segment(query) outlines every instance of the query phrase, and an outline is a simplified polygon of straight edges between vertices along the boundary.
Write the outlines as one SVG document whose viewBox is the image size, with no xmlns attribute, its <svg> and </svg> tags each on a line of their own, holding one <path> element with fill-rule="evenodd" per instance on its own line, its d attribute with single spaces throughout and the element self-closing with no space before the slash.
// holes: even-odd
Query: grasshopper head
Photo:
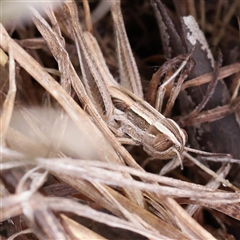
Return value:
<svg viewBox="0 0 240 240">
<path fill-rule="evenodd" d="M 170 159 L 174 157 L 179 157 L 182 152 L 183 152 L 187 139 L 187 135 L 185 131 L 186 130 L 181 129 L 174 121 L 170 119 L 165 118 L 160 120 L 149 126 L 144 135 L 143 140 L 143 145 L 144 151 L 145 151 L 151 156 L 162 159 Z"/>
</svg>

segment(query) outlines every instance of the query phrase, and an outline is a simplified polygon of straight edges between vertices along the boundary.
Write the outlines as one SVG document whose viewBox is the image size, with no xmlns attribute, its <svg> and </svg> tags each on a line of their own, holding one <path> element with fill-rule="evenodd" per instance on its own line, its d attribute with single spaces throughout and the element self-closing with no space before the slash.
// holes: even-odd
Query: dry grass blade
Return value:
<svg viewBox="0 0 240 240">
<path fill-rule="evenodd" d="M 135 216 L 138 216 L 149 224 L 155 229 L 165 236 L 169 238 L 173 238 L 177 236 L 179 238 L 184 239 L 186 238 L 178 229 L 174 228 L 171 224 L 167 223 L 154 215 L 145 209 L 135 204 L 131 201 L 116 191 L 109 187 L 105 186 L 114 198 L 125 208 Z M 76 189 L 85 194 L 85 195 L 98 202 L 104 207 L 116 215 L 122 218 L 123 216 L 121 212 L 115 205 L 111 202 L 106 201 L 105 197 L 98 192 L 96 188 L 94 188 L 91 184 L 87 184 L 87 183 L 80 180 L 76 180 L 70 177 L 60 174 L 60 175 L 64 181 L 72 185 Z"/>
<path fill-rule="evenodd" d="M 198 166 L 203 169 L 204 169 L 205 172 L 212 176 L 217 180 L 221 182 L 225 185 L 237 192 L 240 193 L 240 189 L 239 189 L 235 186 L 232 184 L 227 180 L 216 174 L 215 172 L 208 168 L 204 166 L 204 165 L 197 161 L 198 160 L 192 157 L 192 156 L 185 152 L 182 154 L 184 155 Z"/>
<path fill-rule="evenodd" d="M 165 99 L 168 98 L 163 114 L 164 116 L 169 117 L 172 109 L 181 89 L 182 83 L 187 77 L 193 66 L 193 63 L 189 60 L 191 53 L 188 56 L 182 55 L 176 57 L 168 61 L 161 66 L 156 73 L 154 73 L 148 87 L 147 93 L 146 94 L 146 98 L 149 103 L 161 112 L 163 105 Z M 163 77 L 163 82 L 161 85 L 159 84 Z M 180 66 L 177 68 L 178 64 Z"/>
<path fill-rule="evenodd" d="M 120 0 L 115 0 L 110 2 L 111 4 L 111 10 L 115 28 L 117 44 L 117 51 L 119 63 L 120 75 L 120 79 L 121 85 L 125 87 L 131 91 L 136 95 L 142 99 L 143 99 L 143 95 L 142 86 L 136 63 L 134 58 L 132 52 L 128 39 L 125 29 L 122 15 L 120 5 Z"/>
<path fill-rule="evenodd" d="M 134 204 L 130 201 L 118 193 L 114 191 L 109 188 L 109 192 L 111 190 L 111 194 L 120 201 L 123 206 L 131 211 L 135 214 L 141 214 L 140 217 L 147 220 L 148 223 L 152 225 L 157 229 L 162 231 L 161 232 L 165 235 L 171 238 L 184 238 L 182 234 L 175 228 L 160 219 L 155 217 L 145 210 Z M 157 199 L 168 208 L 173 212 L 174 219 L 178 218 L 180 222 L 184 219 L 186 228 L 192 231 L 195 234 L 190 234 L 187 236 L 197 236 L 204 239 L 211 237 L 212 240 L 214 238 L 202 228 L 198 225 L 187 215 L 175 201 L 166 202 L 166 199 L 155 195 L 152 199 Z M 86 194 L 86 195 L 99 202 L 100 200 L 101 205 L 105 207 L 114 213 L 120 215 L 116 208 L 114 208 L 112 204 L 107 203 L 102 195 L 95 195 L 94 193 L 95 189 L 90 186 L 88 186 L 81 181 L 75 181 L 70 177 L 60 174 L 63 180 L 67 182 L 73 186 Z M 159 226 L 163 226 L 160 229 Z"/>
<path fill-rule="evenodd" d="M 23 234 L 27 234 L 32 233 L 32 230 L 28 229 L 24 230 L 20 232 L 15 234 L 8 238 L 8 240 L 13 240 L 18 236 L 22 235 Z"/>
<path fill-rule="evenodd" d="M 71 80 L 69 76 L 70 68 L 69 60 L 68 55 L 66 51 L 62 51 L 59 53 L 56 48 L 55 51 L 53 50 L 52 51 L 55 58 L 58 64 L 60 75 L 60 82 L 61 86 L 65 89 L 68 94 L 71 95 Z M 65 113 L 63 109 L 59 109 L 58 112 L 57 116 L 54 122 L 53 127 L 52 134 L 57 141 L 52 141 L 52 147 L 56 152 L 60 147 L 61 143 L 63 139 L 64 133 L 66 130 L 68 122 L 68 117 Z M 65 41 L 61 34 L 60 26 L 59 26 L 55 15 L 53 9 L 52 5 L 48 4 L 50 5 L 46 8 L 46 12 L 51 22 L 54 29 L 55 37 L 62 45 L 63 46 L 65 46 Z M 48 39 L 46 35 L 44 39 Z M 51 41 L 49 38 L 48 42 L 50 43 Z"/>
<path fill-rule="evenodd" d="M 83 179 L 92 180 L 98 182 L 104 182 L 111 185 L 118 186 L 132 185 L 138 188 L 146 190 L 153 192 L 160 192 L 164 195 L 170 195 L 178 197 L 188 197 L 199 198 L 199 202 L 202 199 L 209 199 L 215 197 L 217 198 L 216 202 L 220 201 L 224 201 L 224 197 L 228 202 L 230 197 L 234 202 L 238 201 L 239 194 L 233 193 L 214 192 L 212 188 L 204 187 L 203 186 L 189 183 L 152 174 L 143 172 L 129 167 L 96 161 L 92 161 L 82 160 L 77 161 L 65 158 L 65 159 L 58 158 L 58 167 L 54 169 L 54 164 L 57 159 L 49 159 L 37 158 L 33 161 L 23 161 L 27 164 L 31 164 L 36 163 L 40 166 L 51 171 L 56 174 L 60 174 L 61 173 L 66 175 L 73 176 L 78 179 Z M 172 192 L 170 187 L 168 193 L 168 189 L 161 186 L 148 183 L 143 183 L 132 179 L 133 182 L 126 180 L 121 176 L 121 172 L 130 174 L 138 177 L 143 179 L 148 182 L 157 182 L 174 188 L 179 189 L 179 192 Z M 203 196 L 200 195 L 203 193 L 192 193 L 197 190 L 200 192 L 204 192 L 207 193 Z M 0 166 L 4 169 L 7 164 L 4 163 Z M 163 192 L 165 188 L 167 191 Z M 27 174 L 31 174 L 30 172 Z"/>
<path fill-rule="evenodd" d="M 236 73 L 236 75 L 233 81 L 232 87 L 233 91 L 231 99 L 231 101 L 233 101 L 237 98 L 240 87 L 240 70 L 237 75 Z"/>
<path fill-rule="evenodd" d="M 68 239 L 67 237 L 67 233 L 64 228 L 59 221 L 57 217 L 53 212 L 44 199 L 42 195 L 38 193 L 34 193 L 28 201 L 24 202 L 21 203 L 21 207 L 27 223 L 29 227 L 33 230 L 34 234 L 40 239 Z"/>
<path fill-rule="evenodd" d="M 221 107 L 214 109 L 202 112 L 196 116 L 192 118 L 187 121 L 185 121 L 181 122 L 181 126 L 183 127 L 196 124 L 207 122 L 213 122 L 222 118 L 232 113 L 233 111 L 233 109 L 231 109 L 230 104 L 228 104 Z"/>
<path fill-rule="evenodd" d="M 88 228 L 87 228 L 73 220 L 66 216 L 67 215 L 61 214 L 61 217 L 64 224 L 71 233 L 72 236 L 77 239 L 94 239 L 103 240 L 107 240 L 107 239 L 96 233 Z"/>
<path fill-rule="evenodd" d="M 2 49 L 0 49 L 0 65 L 5 66 L 5 64 L 6 64 L 8 60 L 8 56 L 6 55 Z"/>
<path fill-rule="evenodd" d="M 24 154 L 28 154 L 31 156 L 35 156 L 35 153 L 38 157 L 42 155 L 38 153 L 43 153 L 43 157 L 44 155 L 44 148 L 43 146 L 39 146 L 36 148 L 35 149 L 36 142 L 35 144 L 28 138 L 18 131 L 13 129 L 9 127 L 8 130 L 6 139 L 9 144 L 9 148 L 12 149 L 10 152 L 9 149 L 2 149 L 2 155 L 5 159 L 12 158 L 12 154 L 14 156 L 16 160 L 20 160 L 24 158 Z M 15 151 L 13 151 L 14 148 Z"/>
<path fill-rule="evenodd" d="M 236 219 L 236 220 L 240 221 L 240 205 L 239 203 L 233 204 L 226 204 L 222 205 L 207 203 L 209 204 L 203 204 L 203 206 L 208 207 L 209 207 L 225 214 L 231 217 Z"/>
<path fill-rule="evenodd" d="M 225 179 L 229 172 L 231 168 L 231 166 L 229 163 L 228 165 L 224 165 L 215 173 L 219 176 Z M 218 189 L 221 184 L 220 182 L 213 178 L 213 179 L 209 181 L 206 185 L 206 186 L 211 188 L 212 189 L 216 189 L 214 190 Z M 199 210 L 200 206 L 198 205 L 191 205 L 191 204 L 187 206 L 186 210 L 189 214 L 189 215 L 193 216 L 194 213 Z"/>
<path fill-rule="evenodd" d="M 87 29 L 89 32 L 92 32 L 92 26 L 91 15 L 89 5 L 88 0 L 83 0 L 83 5 L 85 13 L 85 17 L 86 21 Z"/>
<path fill-rule="evenodd" d="M 181 122 L 187 122 L 189 118 L 190 119 L 191 119 L 199 114 L 201 110 L 205 107 L 207 103 L 213 94 L 216 88 L 218 81 L 217 82 L 218 78 L 217 76 L 219 75 L 219 67 L 217 63 L 215 63 L 214 71 L 213 75 L 213 79 L 212 80 L 209 84 L 206 91 L 206 94 L 201 101 L 195 108 L 194 110 L 187 115 L 183 117 L 180 121 Z"/>
<path fill-rule="evenodd" d="M 73 31 L 76 46 L 77 46 L 78 55 L 81 66 L 81 69 L 86 90 L 87 90 L 88 94 L 93 102 L 97 107 L 98 111 L 101 113 L 100 109 L 104 108 L 101 115 L 108 121 L 113 111 L 110 96 L 104 83 L 102 72 L 99 68 L 99 66 L 95 64 L 94 60 L 92 58 L 90 53 L 86 47 L 87 43 L 86 43 L 84 38 L 82 29 L 80 24 L 78 20 L 77 8 L 75 2 L 66 2 L 66 13 L 68 14 Z"/>
<path fill-rule="evenodd" d="M 174 57 L 181 54 L 186 53 L 183 46 L 182 41 L 173 23 L 171 18 L 170 18 L 166 9 L 162 2 L 159 0 L 151 0 L 153 3 L 153 7 L 155 8 L 155 12 L 159 15 L 158 19 L 164 23 L 159 22 L 159 26 L 160 26 L 164 24 L 166 26 L 161 29 L 160 30 L 161 37 L 167 46 L 164 49 L 166 56 L 170 57 Z M 175 55 L 172 54 L 175 53 Z"/>
<path fill-rule="evenodd" d="M 199 86 L 206 83 L 210 82 L 212 79 L 212 74 L 214 73 L 208 73 L 203 75 L 202 75 L 193 79 L 187 81 L 183 83 L 182 88 L 180 89 L 184 90 L 190 87 Z M 231 65 L 223 67 L 219 70 L 219 74 L 217 79 L 219 80 L 227 77 L 231 75 L 240 71 L 240 63 L 236 63 Z"/>
<path fill-rule="evenodd" d="M 166 197 L 164 203 L 165 206 L 168 210 L 170 215 L 174 217 L 176 217 L 176 223 L 179 228 L 185 234 L 191 239 L 216 239 L 208 232 L 199 224 L 197 224 L 195 220 L 188 215 L 188 214 L 183 208 L 179 207 L 178 203 L 173 199 L 169 197 Z"/>
<path fill-rule="evenodd" d="M 75 202 L 67 199 L 57 198 L 46 198 L 45 202 L 47 203 L 50 208 L 56 211 L 63 211 L 75 213 L 75 214 L 93 219 L 96 221 L 101 222 L 110 226 L 115 227 L 127 229 L 139 233 L 144 236 L 148 237 L 152 239 L 159 239 L 161 238 L 166 239 L 170 239 L 161 235 L 156 232 L 147 229 L 142 227 L 138 227 L 128 222 L 111 215 L 105 214 L 90 208 L 90 207 Z"/>
<path fill-rule="evenodd" d="M 14 52 L 10 46 L 9 51 L 9 90 L 3 105 L 3 108 L 1 113 L 0 122 L 1 126 L 0 127 L 0 133 L 1 137 L 0 142 L 1 140 L 0 145 L 3 146 L 5 145 L 5 140 L 7 132 L 12 115 L 13 110 L 14 106 L 14 102 L 16 93 L 15 72 L 15 65 L 14 56 Z"/>
<path fill-rule="evenodd" d="M 48 159 L 38 158 L 35 160 L 39 166 L 43 167 L 48 170 L 60 174 L 68 175 L 77 178 L 84 179 L 89 181 L 100 182 L 111 185 L 116 186 L 123 187 L 127 187 L 134 186 L 135 188 L 151 192 L 160 193 L 167 196 L 171 195 L 173 197 L 184 197 L 197 198 L 201 201 L 216 201 L 216 203 L 221 203 L 225 201 L 238 202 L 240 197 L 239 193 L 231 193 L 213 192 L 209 187 L 209 189 L 194 185 L 181 183 L 179 180 L 173 181 L 172 179 L 172 183 L 164 177 L 157 176 L 126 167 L 95 162 L 96 166 L 93 166 L 94 162 L 80 161 L 76 162 L 75 160 L 65 159 L 58 159 L 58 165 L 57 169 L 54 164 L 57 159 Z M 125 173 L 129 173 L 145 179 L 146 183 L 142 182 L 137 181 L 133 179 L 125 179 L 121 172 Z M 219 176 L 215 174 L 216 180 L 223 182 L 226 186 L 230 186 L 229 182 Z M 152 182 L 169 183 L 167 184 L 174 187 L 162 186 L 146 182 Z M 198 188 L 198 192 L 194 191 Z M 237 187 L 233 189 L 237 191 Z M 70 167 L 68 165 L 71 163 Z M 99 166 L 104 166 L 104 168 Z M 203 196 L 203 192 L 205 193 Z M 163 181 L 159 180 L 162 179 Z"/>
<path fill-rule="evenodd" d="M 239 8 L 239 2 L 238 0 L 234 0 L 231 4 L 224 16 L 223 20 L 223 24 L 221 24 L 221 27 L 218 32 L 215 36 L 214 40 L 213 41 L 213 45 L 216 46 L 218 45 L 222 37 L 223 37 L 226 30 L 226 26 L 229 22 L 233 15 L 234 15 L 236 8 Z"/>
<path fill-rule="evenodd" d="M 170 78 L 171 78 L 173 81 L 176 76 L 172 77 L 171 76 L 169 77 L 168 76 L 168 71 L 170 72 L 169 74 L 172 74 L 173 70 L 172 71 L 173 66 L 174 66 L 183 62 L 184 59 L 182 58 L 185 56 L 179 56 L 177 57 L 172 59 L 163 64 L 153 75 L 148 87 L 148 90 L 146 94 L 146 99 L 152 106 L 156 105 L 157 101 L 156 100 L 156 94 L 159 83 L 162 77 L 163 77 L 165 74 L 168 79 L 169 82 L 169 78 Z M 161 106 L 163 104 L 157 103 Z M 166 79 L 164 79 L 165 81 L 166 83 Z M 161 96 L 162 98 L 165 96 Z M 162 86 L 161 84 L 160 88 Z M 162 99 L 161 102 L 163 101 Z M 159 110 L 159 107 L 158 108 Z"/>
<path fill-rule="evenodd" d="M 100 48 L 97 42 L 97 41 L 92 34 L 88 32 L 84 32 L 83 36 L 86 41 L 86 46 L 87 46 L 89 50 L 89 54 L 90 54 L 94 61 L 96 66 L 98 66 L 98 70 L 103 77 L 104 75 L 104 80 L 103 84 L 105 84 L 107 88 L 111 87 L 112 86 L 118 86 L 117 82 L 115 80 L 111 74 L 107 66 Z"/>
</svg>

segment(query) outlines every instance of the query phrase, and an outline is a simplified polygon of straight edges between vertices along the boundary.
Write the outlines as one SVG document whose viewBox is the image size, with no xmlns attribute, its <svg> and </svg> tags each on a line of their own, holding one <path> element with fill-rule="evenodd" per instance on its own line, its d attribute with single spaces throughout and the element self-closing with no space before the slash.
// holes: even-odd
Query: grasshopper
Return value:
<svg viewBox="0 0 240 240">
<path fill-rule="evenodd" d="M 115 134 L 122 143 L 137 145 L 142 145 L 145 152 L 153 158 L 164 159 L 178 158 L 181 163 L 181 153 L 185 150 L 192 151 L 184 145 L 187 143 L 187 135 L 184 129 L 182 129 L 171 119 L 164 116 L 144 100 L 140 78 L 136 64 L 129 44 L 124 25 L 120 5 L 120 1 L 111 1 L 110 3 L 116 38 L 117 40 L 117 49 L 120 72 L 120 84 L 117 83 L 109 71 L 99 46 L 93 35 L 86 30 L 84 33 L 79 23 L 77 25 L 77 12 L 73 10 L 71 14 L 73 26 L 75 23 L 75 38 L 83 79 L 84 84 L 89 96 L 102 117 L 106 122 L 109 127 Z M 178 73 L 184 67 L 183 63 L 178 70 Z M 191 150 L 195 152 L 198 150 Z"/>
</svg>

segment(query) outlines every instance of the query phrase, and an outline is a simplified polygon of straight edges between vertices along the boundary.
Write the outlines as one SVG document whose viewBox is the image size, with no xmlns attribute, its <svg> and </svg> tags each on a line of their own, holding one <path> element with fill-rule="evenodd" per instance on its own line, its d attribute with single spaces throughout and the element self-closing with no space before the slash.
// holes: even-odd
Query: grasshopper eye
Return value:
<svg viewBox="0 0 240 240">
<path fill-rule="evenodd" d="M 158 151 L 162 152 L 168 149 L 173 146 L 173 142 L 168 138 L 170 137 L 168 137 L 162 133 L 158 133 L 155 138 L 154 144 L 154 148 Z"/>
</svg>

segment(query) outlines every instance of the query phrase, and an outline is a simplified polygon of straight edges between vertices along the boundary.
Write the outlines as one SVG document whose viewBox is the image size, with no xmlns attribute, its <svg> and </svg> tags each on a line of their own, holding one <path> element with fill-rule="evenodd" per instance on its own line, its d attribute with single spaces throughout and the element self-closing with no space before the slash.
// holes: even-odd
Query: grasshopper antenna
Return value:
<svg viewBox="0 0 240 240">
<path fill-rule="evenodd" d="M 212 153 L 200 150 L 192 149 L 193 148 L 184 147 L 184 149 L 188 152 L 190 152 L 202 155 L 208 156 L 212 156 L 225 157 L 232 157 L 231 154 L 219 153 Z"/>
</svg>

